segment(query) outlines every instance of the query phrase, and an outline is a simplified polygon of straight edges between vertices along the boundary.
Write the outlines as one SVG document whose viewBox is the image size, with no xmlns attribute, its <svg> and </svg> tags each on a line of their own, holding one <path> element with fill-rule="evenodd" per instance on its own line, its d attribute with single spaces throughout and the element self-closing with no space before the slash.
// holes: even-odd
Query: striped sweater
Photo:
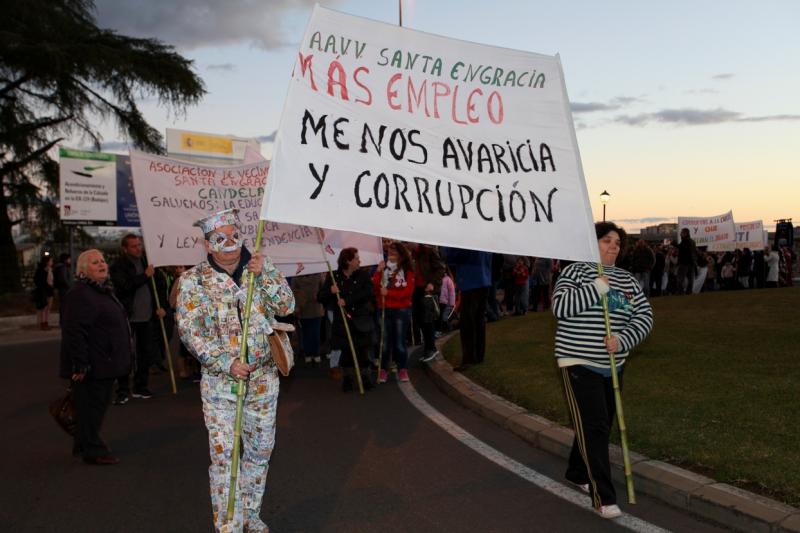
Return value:
<svg viewBox="0 0 800 533">
<path fill-rule="evenodd" d="M 629 272 L 616 267 L 605 267 L 605 275 L 609 278 L 610 290 L 603 284 L 595 281 L 598 276 L 596 263 L 584 262 L 572 264 L 565 268 L 559 277 L 553 293 L 553 312 L 558 320 L 555 344 L 555 354 L 560 367 L 578 364 L 610 369 L 610 361 L 604 342 L 606 332 L 601 297 L 603 289 L 608 290 L 609 313 L 612 334 L 619 338 L 620 349 L 615 355 L 618 367 L 622 366 L 630 350 L 644 340 L 652 328 L 653 322 L 652 308 L 635 279 Z"/>
</svg>

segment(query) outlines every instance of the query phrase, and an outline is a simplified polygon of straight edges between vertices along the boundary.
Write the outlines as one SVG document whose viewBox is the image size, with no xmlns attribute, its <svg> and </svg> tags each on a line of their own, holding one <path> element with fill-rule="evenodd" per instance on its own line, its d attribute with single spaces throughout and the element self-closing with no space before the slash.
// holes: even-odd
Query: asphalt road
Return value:
<svg viewBox="0 0 800 533">
<path fill-rule="evenodd" d="M 342 393 L 322 369 L 300 367 L 282 384 L 276 444 L 261 515 L 274 532 L 537 531 L 617 531 L 625 528 L 548 492 L 479 455 L 433 423 L 410 402 L 394 382 L 362 396 Z M 123 462 L 113 467 L 88 466 L 71 456 L 71 439 L 56 426 L 47 413 L 48 402 L 63 392 L 66 383 L 57 378 L 58 341 L 46 340 L 32 343 L 0 345 L 0 372 L 6 383 L 0 408 L 3 437 L 0 441 L 0 531 L 117 532 L 190 532 L 213 531 L 207 483 L 208 449 L 197 384 L 181 383 L 177 396 L 170 394 L 166 375 L 152 376 L 153 398 L 110 407 L 102 435 Z M 565 466 L 561 459 L 531 447 L 512 434 L 471 413 L 441 394 L 420 369 L 411 370 L 414 389 L 436 410 L 495 450 L 559 482 Z M 622 505 L 624 511 L 664 529 L 696 532 L 721 530 L 639 494 L 637 506 Z M 624 499 L 624 486 L 617 489 Z"/>
</svg>

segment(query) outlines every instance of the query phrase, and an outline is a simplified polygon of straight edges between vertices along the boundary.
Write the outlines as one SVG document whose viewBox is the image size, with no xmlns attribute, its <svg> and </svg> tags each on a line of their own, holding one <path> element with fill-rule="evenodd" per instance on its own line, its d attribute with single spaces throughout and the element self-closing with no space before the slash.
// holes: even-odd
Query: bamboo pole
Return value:
<svg viewBox="0 0 800 533">
<path fill-rule="evenodd" d="M 170 376 L 172 392 L 173 394 L 177 394 L 176 382 L 175 379 L 170 347 L 169 346 L 169 339 L 167 339 L 165 325 L 162 317 L 159 317 L 162 335 L 166 352 L 166 356 L 168 364 L 168 368 Z M 155 301 L 157 309 L 161 307 L 156 284 L 155 283 L 155 273 L 150 277 Z M 145 257 L 147 257 L 147 250 L 145 245 Z M 144 238 L 141 239 L 143 246 L 144 244 Z"/>
<path fill-rule="evenodd" d="M 360 395 L 364 395 L 364 391 L 361 373 L 349 326 L 344 308 L 338 304 L 338 300 L 341 299 L 339 295 L 339 289 L 330 263 L 327 258 L 320 230 L 317 227 L 317 234 L 323 257 L 325 260 L 333 285 L 337 290 L 337 306 L 339 309 L 341 314 L 353 361 L 358 386 Z"/>
<path fill-rule="evenodd" d="M 170 347 L 169 344 L 169 339 L 167 338 L 164 320 L 163 317 L 159 317 L 163 341 L 164 343 L 170 378 L 172 391 L 173 394 L 177 394 L 176 384 Z M 151 279 L 153 291 L 157 308 L 161 308 L 157 288 L 155 282 L 154 275 L 149 279 Z"/>
<path fill-rule="evenodd" d="M 227 521 L 232 520 L 234 514 L 238 477 L 243 405 L 247 384 L 245 379 L 239 378 L 237 382 L 237 399 L 233 441 L 233 449 L 231 457 L 231 472 L 227 504 Z M 248 285 L 245 308 L 243 318 L 239 360 L 242 364 L 247 364 L 247 340 L 254 288 L 255 273 L 248 271 L 247 276 Z M 264 220 L 259 220 L 254 248 L 255 253 L 259 253 L 264 227 Z"/>
<path fill-rule="evenodd" d="M 385 295 L 381 294 L 381 300 L 382 304 L 381 311 L 381 320 L 380 327 L 381 325 L 380 339 L 379 350 L 377 359 L 378 361 L 377 371 L 378 375 L 378 381 L 380 381 L 380 374 L 382 366 L 382 356 L 385 337 Z M 381 288 L 386 288 L 384 281 L 383 273 L 381 273 Z"/>
<path fill-rule="evenodd" d="M 611 368 L 612 385 L 613 387 L 617 418 L 620 434 L 628 499 L 629 504 L 636 504 L 635 493 L 627 439 L 627 430 L 625 422 L 621 394 L 619 384 L 619 380 L 614 352 L 609 350 L 609 356 Z M 611 330 L 608 303 L 608 299 L 607 294 L 602 296 L 602 303 L 604 315 L 607 338 L 611 338 L 612 334 Z M 605 275 L 602 263 L 598 263 L 598 274 L 601 276 Z"/>
</svg>

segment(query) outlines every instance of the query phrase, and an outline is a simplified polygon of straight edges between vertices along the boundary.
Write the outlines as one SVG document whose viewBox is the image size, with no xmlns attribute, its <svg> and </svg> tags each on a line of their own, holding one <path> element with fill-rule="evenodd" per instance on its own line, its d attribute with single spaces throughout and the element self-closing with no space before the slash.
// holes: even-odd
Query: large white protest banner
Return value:
<svg viewBox="0 0 800 533">
<path fill-rule="evenodd" d="M 196 264 L 206 256 L 203 236 L 199 228 L 192 226 L 195 221 L 210 213 L 227 208 L 238 208 L 246 245 L 252 250 L 255 240 L 260 208 L 270 164 L 264 159 L 249 164 L 221 167 L 204 165 L 167 158 L 131 150 L 131 161 L 134 186 L 148 259 L 155 266 Z M 286 275 L 307 274 L 328 270 L 324 260 L 334 261 L 343 247 L 358 247 L 363 265 L 377 264 L 382 258 L 380 239 L 372 236 L 339 231 L 318 230 L 312 227 L 270 222 L 266 222 L 261 248 Z"/>
<path fill-rule="evenodd" d="M 59 183 L 60 217 L 65 224 L 82 225 L 115 225 L 117 221 L 117 167 L 115 155 L 103 153 L 60 148 Z"/>
<path fill-rule="evenodd" d="M 708 251 L 727 251 L 734 250 L 736 246 L 736 231 L 732 211 L 720 215 L 705 217 L 678 217 L 678 229 L 679 235 L 683 228 L 689 229 L 690 235 L 697 246 L 703 246 L 707 247 Z"/>
<path fill-rule="evenodd" d="M 736 249 L 742 249 L 759 250 L 763 249 L 766 244 L 764 237 L 763 220 L 754 221 L 735 224 L 736 232 Z"/>
<path fill-rule="evenodd" d="M 591 213 L 559 57 L 505 49 L 451 39 L 346 15 L 317 6 L 314 10 L 297 57 L 273 153 L 271 176 L 261 214 L 264 219 L 364 232 L 406 240 L 498 252 L 597 261 L 598 255 Z"/>
</svg>

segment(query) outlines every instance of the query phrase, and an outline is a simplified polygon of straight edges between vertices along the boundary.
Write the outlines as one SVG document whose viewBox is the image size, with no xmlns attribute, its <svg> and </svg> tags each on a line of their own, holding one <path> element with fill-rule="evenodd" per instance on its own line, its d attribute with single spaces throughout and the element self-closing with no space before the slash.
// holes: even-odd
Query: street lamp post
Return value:
<svg viewBox="0 0 800 533">
<path fill-rule="evenodd" d="M 603 222 L 607 221 L 606 220 L 606 205 L 608 202 L 610 198 L 610 194 L 605 190 L 601 193 L 600 198 L 601 202 L 603 205 Z"/>
</svg>

